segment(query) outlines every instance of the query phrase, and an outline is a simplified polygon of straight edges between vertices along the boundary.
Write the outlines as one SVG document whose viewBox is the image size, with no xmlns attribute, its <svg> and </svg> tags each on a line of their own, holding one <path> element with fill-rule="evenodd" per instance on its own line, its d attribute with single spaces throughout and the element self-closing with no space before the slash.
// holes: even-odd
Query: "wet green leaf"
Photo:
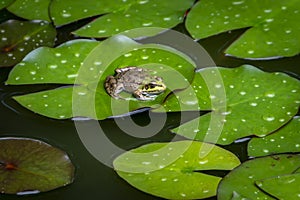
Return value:
<svg viewBox="0 0 300 200">
<path fill-rule="evenodd" d="M 43 47 L 37 49 L 31 52 L 19 63 L 13 68 L 6 83 L 15 85 L 26 84 L 54 83 L 63 84 L 73 84 L 75 80 L 78 75 L 78 71 L 81 67 L 82 63 L 86 57 L 99 43 L 95 41 L 89 40 L 74 40 L 65 43 L 55 48 Z"/>
<path fill-rule="evenodd" d="M 232 198 L 232 194 L 235 192 L 239 194 L 245 198 L 252 199 L 258 199 L 273 200 L 274 198 L 268 195 L 256 186 L 256 181 L 260 181 L 265 179 L 283 175 L 290 174 L 300 167 L 300 155 L 295 155 L 283 154 L 281 155 L 271 156 L 253 159 L 245 162 L 241 165 L 233 170 L 223 178 L 219 185 L 218 192 L 218 200 L 229 200 Z"/>
<path fill-rule="evenodd" d="M 55 0 L 51 8 L 51 14 L 54 19 L 55 24 L 58 25 L 64 24 L 89 16 L 104 14 L 90 23 L 78 30 L 74 32 L 76 35 L 88 37 L 108 37 L 127 30 L 143 27 L 152 27 L 171 28 L 182 22 L 186 10 L 191 7 L 194 1 L 192 0 L 163 0 L 165 1 L 157 0 L 141 0 L 135 1 L 131 0 L 125 1 L 118 0 L 110 1 L 112 0 L 91 1 L 88 5 L 84 2 L 74 4 L 74 1 L 67 1 Z"/>
<path fill-rule="evenodd" d="M 100 43 L 93 41 L 72 41 L 54 49 L 48 48 L 41 48 L 34 51 L 27 55 L 22 62 L 17 65 L 11 72 L 6 84 L 25 84 L 48 83 L 75 84 L 76 86 L 63 87 L 52 90 L 14 97 L 20 104 L 35 112 L 48 117 L 59 119 L 82 116 L 99 119 L 103 119 L 113 115 L 120 115 L 144 107 L 156 107 L 163 102 L 170 90 L 181 89 L 188 86 L 194 75 L 195 64 L 188 56 L 172 48 L 156 44 L 148 44 L 142 45 L 122 35 L 119 35 L 108 39 Z M 112 99 L 106 92 L 104 86 L 106 77 L 115 74 L 114 69 L 129 66 L 137 66 L 147 68 L 152 73 L 163 77 L 164 81 L 169 89 L 152 101 L 139 101 L 130 95 L 124 92 L 120 95 L 125 99 Z"/>
<path fill-rule="evenodd" d="M 130 184 L 138 189 L 150 194 L 168 199 L 200 199 L 210 197 L 216 195 L 216 189 L 221 178 L 203 173 L 200 171 L 207 170 L 231 170 L 240 164 L 240 162 L 236 156 L 230 152 L 214 145 L 192 141 L 178 141 L 180 142 L 162 143 L 154 143 L 142 146 L 138 148 L 125 153 L 114 160 L 114 167 L 118 174 Z"/>
<path fill-rule="evenodd" d="M 44 20 L 50 22 L 49 11 L 49 6 L 51 2 L 51 0 L 15 0 L 7 9 L 11 12 L 20 17 L 31 20 Z"/>
<path fill-rule="evenodd" d="M 215 0 L 202 0 L 195 5 L 189 14 L 186 21 L 186 27 L 193 37 L 199 39 L 205 38 L 225 31 L 250 27 L 245 33 L 226 49 L 225 53 L 237 57 L 254 59 L 255 58 L 271 58 L 285 56 L 294 56 L 300 52 L 300 40 L 298 36 L 300 33 L 300 28 L 297 23 L 300 19 L 300 0 L 294 0 L 285 1 L 277 0 L 263 0 L 259 1 L 253 0 L 229 0 L 225 1 Z"/>
<path fill-rule="evenodd" d="M 2 9 L 6 7 L 12 3 L 12 2 L 16 0 L 1 0 L 0 5 L 0 9 Z"/>
<path fill-rule="evenodd" d="M 0 52 L 1 50 L 0 59 L 0 66 L 11 66 L 16 64 L 21 61 L 26 54 L 35 49 L 41 46 L 53 46 L 55 39 L 56 35 L 56 31 L 54 27 L 46 22 L 28 21 L 24 22 L 15 20 L 10 20 L 5 22 L 0 25 Z"/>
<path fill-rule="evenodd" d="M 300 117 L 296 116 L 293 120 L 283 127 L 277 131 L 265 137 L 261 138 L 253 138 L 248 144 L 248 155 L 253 157 L 262 156 L 273 154 L 285 153 L 294 152 L 300 152 Z"/>
<path fill-rule="evenodd" d="M 69 184 L 73 182 L 74 171 L 74 167 L 66 153 L 61 150 L 47 144 L 41 141 L 25 138 L 0 138 L 0 181 L 1 193 L 12 194 L 19 194 L 30 191 L 41 192 L 52 190 Z"/>
<path fill-rule="evenodd" d="M 282 200 L 286 200 L 299 199 L 300 197 L 300 191 L 299 187 L 300 183 L 300 173 L 294 173 L 296 174 L 284 175 L 280 175 L 276 177 L 269 178 L 258 181 L 256 181 L 256 185 L 263 190 L 269 194 L 270 194 L 278 199 Z"/>
<path fill-rule="evenodd" d="M 276 130 L 280 127 L 288 122 L 298 111 L 300 100 L 300 82 L 297 80 L 283 73 L 270 73 L 264 72 L 250 65 L 244 65 L 235 69 L 221 68 L 207 68 L 199 71 L 196 75 L 190 88 L 175 95 L 170 96 L 164 104 L 164 110 L 171 112 L 175 111 L 196 110 L 197 107 L 201 110 L 212 110 L 212 111 L 178 127 L 173 130 L 176 133 L 192 139 L 209 142 L 216 142 L 223 145 L 229 144 L 236 140 L 250 135 L 254 135 L 262 137 Z"/>
<path fill-rule="evenodd" d="M 236 192 L 234 190 L 231 200 L 251 200 L 242 196 Z"/>
</svg>

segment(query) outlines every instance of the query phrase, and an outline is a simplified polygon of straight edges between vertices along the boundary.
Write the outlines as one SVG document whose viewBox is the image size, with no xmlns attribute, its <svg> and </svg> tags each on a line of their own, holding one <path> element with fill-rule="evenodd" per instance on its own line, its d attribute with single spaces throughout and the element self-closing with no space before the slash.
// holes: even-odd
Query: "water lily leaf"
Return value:
<svg viewBox="0 0 300 200">
<path fill-rule="evenodd" d="M 186 10 L 192 6 L 194 1 L 192 0 L 184 0 L 186 1 L 178 0 L 166 0 L 162 1 L 158 0 L 141 0 L 137 1 L 126 1 L 122 3 L 116 4 L 120 6 L 114 11 L 102 16 L 78 30 L 73 33 L 80 36 L 91 37 L 108 37 L 112 35 L 132 29 L 143 27 L 152 27 L 171 28 L 175 26 L 183 21 L 183 17 Z M 82 13 L 83 7 L 79 7 L 76 9 L 68 10 L 71 16 L 78 8 Z M 63 7 L 67 7 L 67 5 L 63 4 Z M 107 2 L 103 0 L 102 3 Z"/>
<path fill-rule="evenodd" d="M 256 181 L 256 185 L 263 190 L 268 193 L 277 198 L 282 200 L 299 199 L 300 193 L 299 185 L 300 183 L 300 173 L 294 173 L 296 174 L 284 175 L 280 175 L 276 177 L 269 178 L 258 181 Z"/>
<path fill-rule="evenodd" d="M 261 138 L 253 138 L 248 144 L 248 155 L 253 157 L 262 156 L 273 154 L 285 153 L 294 152 L 300 152 L 300 140 L 299 136 L 300 132 L 300 117 L 296 116 L 293 120 L 283 127 L 277 131 L 265 137 Z"/>
<path fill-rule="evenodd" d="M 46 22 L 28 21 L 26 22 L 14 20 L 10 20 L 0 24 L 0 52 L 1 50 L 0 59 L 0 66 L 11 66 L 16 64 L 21 61 L 26 54 L 35 49 L 41 46 L 53 46 L 55 39 L 56 35 L 56 31 L 54 27 L 50 24 Z"/>
<path fill-rule="evenodd" d="M 73 84 L 75 80 L 78 75 L 78 71 L 81 66 L 83 61 L 86 57 L 100 42 L 89 40 L 74 40 L 65 43 L 55 48 L 43 47 L 37 49 L 31 52 L 19 63 L 13 68 L 6 83 L 15 85 L 26 84 L 56 83 L 61 84 Z"/>
<path fill-rule="evenodd" d="M 261 137 L 273 132 L 286 123 L 298 112 L 300 101 L 300 82 L 297 80 L 283 73 L 270 73 L 264 72 L 250 65 L 244 65 L 235 69 L 221 68 L 207 68 L 196 73 L 194 80 L 189 90 L 179 92 L 167 99 L 163 108 L 169 112 L 191 110 L 198 106 L 202 110 L 212 110 L 210 112 L 178 127 L 172 130 L 176 133 L 192 139 L 209 142 L 216 142 L 223 145 L 229 144 L 237 139 L 251 135 L 255 135 Z"/>
<path fill-rule="evenodd" d="M 242 196 L 238 193 L 234 191 L 232 196 L 231 200 L 251 200 Z"/>
<path fill-rule="evenodd" d="M 256 185 L 256 181 L 260 181 L 269 178 L 283 175 L 290 174 L 300 167 L 300 155 L 284 154 L 280 154 L 282 155 L 271 156 L 253 159 L 245 162 L 238 167 L 233 170 L 223 178 L 219 185 L 218 192 L 218 200 L 230 200 L 232 197 L 232 193 L 236 192 L 245 198 L 252 199 L 260 199 L 271 200 L 275 199 L 264 192 Z"/>
<path fill-rule="evenodd" d="M 67 24 L 85 18 L 104 14 L 118 10 L 120 8 L 125 7 L 129 5 L 133 2 L 136 2 L 132 0 L 125 0 L 127 1 L 119 0 L 89 0 L 89 4 L 83 1 L 61 0 L 53 0 L 50 6 L 50 13 L 51 17 L 55 24 L 55 25 L 59 26 Z"/>
<path fill-rule="evenodd" d="M 63 151 L 41 141 L 27 138 L 0 138 L 0 179 L 1 193 L 12 194 L 19 194 L 30 191 L 41 192 L 52 190 L 69 184 L 73 182 L 74 172 L 74 167 L 67 154 Z"/>
<path fill-rule="evenodd" d="M 51 21 L 49 15 L 49 9 L 48 9 L 51 2 L 51 0 L 15 0 L 7 9 L 14 14 L 20 17 L 30 20 L 42 20 L 50 22 Z"/>
<path fill-rule="evenodd" d="M 79 40 L 72 41 L 55 48 L 39 48 L 29 54 L 12 70 L 6 83 L 15 85 L 24 84 L 50 83 L 71 84 L 76 86 L 61 87 L 54 90 L 45 91 L 24 95 L 14 97 L 20 104 L 35 112 L 48 117 L 59 119 L 82 116 L 99 119 L 103 119 L 113 115 L 119 115 L 144 107 L 156 106 L 162 103 L 164 99 L 171 90 L 186 88 L 192 80 L 194 75 L 195 64 L 188 56 L 172 48 L 166 46 L 155 44 L 140 44 L 123 35 L 118 35 L 99 43 L 95 41 Z M 150 74 L 152 73 L 161 76 L 169 89 L 152 101 L 139 101 L 130 94 L 124 92 L 120 95 L 125 99 L 114 99 L 109 96 L 105 90 L 104 85 L 106 77 L 110 75 L 114 75 L 115 68 L 122 68 L 129 66 L 135 66 L 147 68 Z M 177 79 L 175 84 L 173 79 Z"/>
<path fill-rule="evenodd" d="M 150 194 L 168 199 L 200 199 L 210 197 L 216 195 L 216 189 L 221 178 L 203 173 L 200 171 L 207 170 L 231 170 L 240 164 L 239 160 L 235 155 L 228 151 L 214 145 L 193 141 L 178 141 L 180 142 L 162 143 L 151 143 L 132 150 L 121 155 L 113 161 L 114 167 L 120 177 L 124 179 L 130 184 L 138 189 Z"/>
<path fill-rule="evenodd" d="M 186 22 L 186 26 L 193 38 L 200 39 L 223 32 L 236 29 L 250 27 L 243 35 L 226 49 L 225 53 L 237 57 L 254 59 L 257 58 L 269 58 L 287 56 L 294 56 L 300 52 L 300 39 L 296 36 L 300 34 L 300 28 L 297 23 L 300 19 L 300 5 L 299 0 L 282 1 L 278 0 L 265 0 L 261 1 L 249 0 L 230 0 L 226 1 L 212 0 L 204 0 L 197 3 L 188 15 Z"/>
<path fill-rule="evenodd" d="M 0 3 L 0 9 L 2 9 L 6 7 L 11 4 L 11 3 L 15 1 L 16 0 L 2 0 Z"/>
</svg>

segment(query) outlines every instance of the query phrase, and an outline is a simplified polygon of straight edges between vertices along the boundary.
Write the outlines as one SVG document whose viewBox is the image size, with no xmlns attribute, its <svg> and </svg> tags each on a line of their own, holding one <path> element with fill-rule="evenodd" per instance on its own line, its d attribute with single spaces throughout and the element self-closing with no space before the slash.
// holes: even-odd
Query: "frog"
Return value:
<svg viewBox="0 0 300 200">
<path fill-rule="evenodd" d="M 133 95 L 136 99 L 145 101 L 150 100 L 154 100 L 158 95 L 162 93 L 166 90 L 166 86 L 164 82 L 162 77 L 153 75 L 151 75 L 149 70 L 141 67 L 131 66 L 127 66 L 127 67 L 115 69 L 115 76 L 109 76 L 106 78 L 104 86 L 108 94 L 112 97 L 116 99 L 125 99 L 120 96 L 120 92 L 124 91 Z"/>
</svg>

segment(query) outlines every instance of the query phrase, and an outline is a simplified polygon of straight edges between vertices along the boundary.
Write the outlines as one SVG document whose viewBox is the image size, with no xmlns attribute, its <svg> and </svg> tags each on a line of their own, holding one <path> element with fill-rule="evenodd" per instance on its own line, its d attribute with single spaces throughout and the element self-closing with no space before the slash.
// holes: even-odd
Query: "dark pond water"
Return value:
<svg viewBox="0 0 300 200">
<path fill-rule="evenodd" d="M 10 71 L 10 68 L 1 68 L 0 73 L 0 136 L 18 136 L 35 138 L 40 139 L 64 150 L 69 154 L 76 167 L 75 182 L 69 186 L 41 194 L 18 197 L 14 195 L 1 195 L 1 199 L 8 200 L 22 199 L 23 200 L 34 200 L 41 199 L 45 200 L 88 199 L 129 199 L 133 200 L 138 199 L 151 200 L 159 198 L 146 194 L 132 187 L 116 175 L 114 170 L 102 164 L 93 157 L 86 149 L 82 143 L 78 135 L 73 120 L 54 120 L 41 116 L 35 114 L 18 105 L 15 101 L 10 98 L 14 95 L 56 87 L 52 85 L 28 86 L 6 86 L 4 83 Z M 274 60 L 260 61 L 251 61 L 226 57 L 222 53 L 229 43 L 240 35 L 245 30 L 238 30 L 230 33 L 226 33 L 215 36 L 199 41 L 212 57 L 218 66 L 235 67 L 246 63 L 254 65 L 266 71 L 278 71 L 285 72 L 295 77 L 300 77 L 300 56 L 293 57 Z M 101 126 L 104 130 L 106 135 L 113 143 L 121 148 L 128 150 L 153 141 L 169 141 L 173 139 L 182 139 L 168 131 L 168 128 L 177 126 L 180 120 L 180 113 L 169 114 L 164 129 L 154 136 L 147 138 L 138 138 L 130 136 L 118 129 L 113 119 L 104 120 L 100 122 Z M 233 152 L 243 161 L 247 159 L 246 150 L 247 141 L 223 147 Z M 73 37 L 68 33 L 81 24 L 80 22 L 71 26 L 60 29 L 58 44 Z M 149 122 L 149 111 L 133 115 L 132 118 L 138 125 L 147 125 Z M 190 112 L 185 114 L 185 120 L 191 119 L 195 117 L 196 113 Z M 186 33 L 183 25 L 180 25 L 174 29 Z M 90 121 L 79 122 L 88 127 L 95 121 Z M 121 119 L 125 121 L 131 119 L 131 117 L 124 117 Z M 157 118 L 164 117 L 159 114 L 153 114 Z M 111 161 L 117 155 L 111 154 Z M 225 173 L 222 172 L 217 174 L 223 176 Z M 218 172 L 208 172 L 213 174 Z"/>
</svg>

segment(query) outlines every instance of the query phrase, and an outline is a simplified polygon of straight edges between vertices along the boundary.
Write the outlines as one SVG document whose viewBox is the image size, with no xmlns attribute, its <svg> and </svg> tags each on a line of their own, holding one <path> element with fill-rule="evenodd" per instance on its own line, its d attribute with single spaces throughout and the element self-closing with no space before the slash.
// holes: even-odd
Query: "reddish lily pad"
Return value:
<svg viewBox="0 0 300 200">
<path fill-rule="evenodd" d="M 294 173 L 296 174 L 282 175 L 278 176 L 261 180 L 260 181 L 256 181 L 256 185 L 263 190 L 269 194 L 281 200 L 293 200 L 300 199 L 300 173 Z"/>
<path fill-rule="evenodd" d="M 293 120 L 283 127 L 277 131 L 265 137 L 259 138 L 253 138 L 248 144 L 248 155 L 253 157 L 262 156 L 273 154 L 286 153 L 295 153 L 300 152 L 300 117 L 296 116 Z"/>
<path fill-rule="evenodd" d="M 168 199 L 200 199 L 210 197 L 216 195 L 216 190 L 221 178 L 216 176 L 209 175 L 201 172 L 203 170 L 231 170 L 240 164 L 239 159 L 233 154 L 226 150 L 211 144 L 204 143 L 193 141 L 178 141 L 180 142 L 162 143 L 151 143 L 125 153 L 114 160 L 114 167 L 118 174 L 130 184 L 138 189 L 150 194 Z"/>
<path fill-rule="evenodd" d="M 0 59 L 0 66 L 12 66 L 16 64 L 21 61 L 26 54 L 35 49 L 41 46 L 53 46 L 55 39 L 56 35 L 56 31 L 54 27 L 50 24 L 46 22 L 40 21 L 24 21 L 10 20 L 5 22 L 0 25 L 0 52 L 1 50 Z"/>
<path fill-rule="evenodd" d="M 285 175 L 291 174 L 295 172 L 300 166 L 300 154 L 283 154 L 258 158 L 256 158 L 245 162 L 238 167 L 233 170 L 223 178 L 219 185 L 218 190 L 218 200 L 231 200 L 234 193 L 237 193 L 241 196 L 248 199 L 255 199 L 274 200 L 274 198 L 263 191 L 256 185 L 256 182 L 269 178 Z"/>
<path fill-rule="evenodd" d="M 21 194 L 25 192 L 31 191 L 35 193 L 38 192 L 43 192 L 55 189 L 59 187 L 65 186 L 73 182 L 74 172 L 74 167 L 66 153 L 61 150 L 41 141 L 27 138 L 0 138 L 0 183 L 1 193 L 12 194 Z"/>
</svg>

